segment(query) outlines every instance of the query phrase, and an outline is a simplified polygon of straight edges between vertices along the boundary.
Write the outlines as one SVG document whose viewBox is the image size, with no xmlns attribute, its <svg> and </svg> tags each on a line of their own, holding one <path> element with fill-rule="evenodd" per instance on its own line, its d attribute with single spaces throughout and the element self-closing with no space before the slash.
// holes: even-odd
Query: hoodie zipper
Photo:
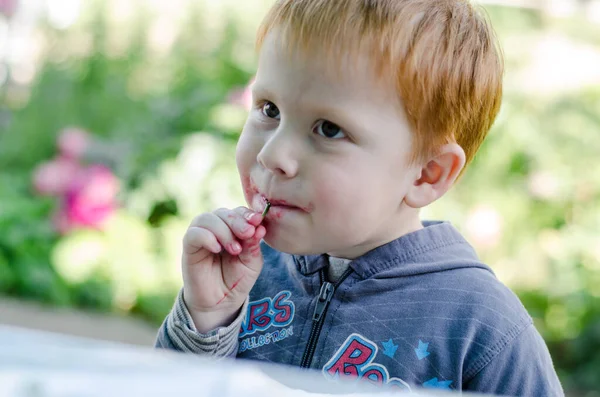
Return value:
<svg viewBox="0 0 600 397">
<path fill-rule="evenodd" d="M 342 275 L 337 282 L 333 284 L 325 281 L 324 270 L 321 268 L 319 275 L 321 287 L 313 314 L 312 322 L 312 326 L 307 345 L 302 358 L 301 364 L 301 368 L 309 368 L 312 361 L 322 328 L 327 310 L 330 302 L 337 288 L 349 275 L 353 271 L 349 267 Z"/>
</svg>

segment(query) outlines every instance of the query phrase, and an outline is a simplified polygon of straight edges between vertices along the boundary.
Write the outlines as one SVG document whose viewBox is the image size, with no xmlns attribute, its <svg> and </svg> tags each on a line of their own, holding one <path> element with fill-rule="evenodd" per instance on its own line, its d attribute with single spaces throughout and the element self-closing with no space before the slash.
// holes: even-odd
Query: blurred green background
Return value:
<svg viewBox="0 0 600 397">
<path fill-rule="evenodd" d="M 254 33 L 271 0 L 28 0 L 0 0 L 0 125 L 0 294 L 52 305 L 141 317 L 157 327 L 169 310 L 180 284 L 180 240 L 192 216 L 218 207 L 244 204 L 233 160 L 235 144 L 246 114 L 247 86 L 255 70 Z M 519 294 L 548 344 L 568 395 L 600 396 L 600 161 L 600 0 L 499 1 L 483 2 L 504 47 L 507 68 L 504 104 L 497 123 L 471 167 L 451 194 L 427 210 L 424 217 L 450 219 L 468 238 L 499 277 Z"/>
</svg>

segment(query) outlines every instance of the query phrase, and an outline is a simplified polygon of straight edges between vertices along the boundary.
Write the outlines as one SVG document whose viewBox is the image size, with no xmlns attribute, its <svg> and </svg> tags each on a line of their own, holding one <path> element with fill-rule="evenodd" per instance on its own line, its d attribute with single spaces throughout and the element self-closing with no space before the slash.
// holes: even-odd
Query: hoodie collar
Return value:
<svg viewBox="0 0 600 397">
<path fill-rule="evenodd" d="M 449 222 L 435 221 L 426 221 L 422 223 L 424 228 L 402 236 L 397 239 L 372 250 L 350 262 L 349 266 L 362 278 L 368 278 L 384 270 L 394 269 L 394 276 L 406 276 L 465 267 L 478 267 L 492 271 L 486 266 L 481 264 L 473 248 Z M 297 256 L 300 272 L 306 275 L 315 273 L 328 265 L 328 255 Z"/>
</svg>

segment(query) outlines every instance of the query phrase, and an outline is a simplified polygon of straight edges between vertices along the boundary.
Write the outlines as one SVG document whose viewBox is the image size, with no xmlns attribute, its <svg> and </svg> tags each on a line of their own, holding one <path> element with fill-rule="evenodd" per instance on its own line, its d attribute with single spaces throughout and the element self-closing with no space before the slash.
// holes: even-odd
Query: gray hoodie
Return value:
<svg viewBox="0 0 600 397">
<path fill-rule="evenodd" d="M 296 256 L 279 252 L 263 243 L 264 268 L 238 318 L 233 324 L 204 335 L 197 333 L 181 296 L 159 332 L 156 347 L 285 364 L 319 370 L 326 379 L 362 379 L 387 388 L 409 390 L 419 387 L 469 391 L 512 396 L 564 396 L 545 343 L 519 299 L 497 279 L 490 268 L 480 262 L 473 249 L 453 226 L 444 222 L 425 222 L 424 228 L 375 249 L 350 262 L 347 270 L 334 282 L 329 282 L 327 270 L 329 263 L 328 255 Z"/>
</svg>

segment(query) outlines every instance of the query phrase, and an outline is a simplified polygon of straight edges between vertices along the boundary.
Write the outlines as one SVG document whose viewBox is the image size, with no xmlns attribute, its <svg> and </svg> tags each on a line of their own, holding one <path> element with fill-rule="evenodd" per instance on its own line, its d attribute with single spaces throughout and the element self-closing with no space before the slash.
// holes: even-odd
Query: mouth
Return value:
<svg viewBox="0 0 600 397">
<path fill-rule="evenodd" d="M 279 214 L 285 211 L 295 211 L 310 212 L 309 208 L 299 206 L 292 203 L 286 200 L 274 198 L 269 198 L 259 193 L 260 197 L 260 208 L 264 217 L 268 214 Z"/>
<path fill-rule="evenodd" d="M 251 178 L 249 178 L 246 192 L 251 204 L 251 208 L 257 212 L 262 213 L 263 217 L 272 218 L 280 218 L 285 212 L 302 212 L 309 213 L 313 211 L 312 204 L 307 206 L 299 205 L 280 197 L 265 194 L 254 182 Z"/>
<path fill-rule="evenodd" d="M 269 205 L 271 209 L 279 209 L 296 210 L 300 210 L 305 211 L 307 210 L 303 208 L 295 205 L 285 200 L 277 199 L 270 199 L 265 197 L 264 199 L 267 204 L 265 205 Z"/>
<path fill-rule="evenodd" d="M 267 201 L 271 206 L 276 207 L 295 209 L 303 209 L 299 207 L 288 202 L 284 200 L 272 199 L 267 199 Z"/>
</svg>

